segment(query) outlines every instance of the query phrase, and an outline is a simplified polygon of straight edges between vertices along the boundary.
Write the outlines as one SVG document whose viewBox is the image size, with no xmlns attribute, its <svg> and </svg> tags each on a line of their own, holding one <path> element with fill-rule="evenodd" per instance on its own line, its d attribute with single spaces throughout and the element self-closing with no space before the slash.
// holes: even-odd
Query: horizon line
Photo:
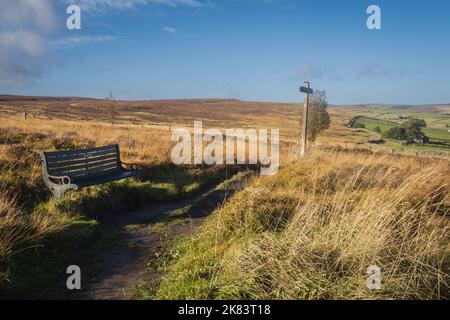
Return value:
<svg viewBox="0 0 450 320">
<path fill-rule="evenodd" d="M 9 98 L 44 99 L 71 99 L 109 101 L 125 102 L 154 101 L 195 101 L 208 100 L 233 101 L 263 103 L 292 104 L 303 104 L 302 100 L 292 102 L 286 101 L 260 100 L 255 100 L 234 98 L 214 97 L 201 97 L 179 98 L 171 98 L 137 99 L 128 99 L 116 98 L 108 100 L 107 98 L 101 98 L 82 96 L 69 96 L 61 95 L 63 96 L 54 95 L 56 96 L 40 95 L 26 95 L 6 94 L 0 93 L 0 98 L 11 97 Z M 329 103 L 330 106 L 441 106 L 450 105 L 450 102 L 432 103 L 391 103 L 369 102 L 365 102 L 363 103 Z"/>
</svg>

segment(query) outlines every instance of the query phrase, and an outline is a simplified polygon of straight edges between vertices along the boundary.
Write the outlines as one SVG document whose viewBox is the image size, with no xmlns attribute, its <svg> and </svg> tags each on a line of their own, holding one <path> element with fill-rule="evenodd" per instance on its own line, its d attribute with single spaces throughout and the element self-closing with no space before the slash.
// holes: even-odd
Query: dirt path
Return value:
<svg viewBox="0 0 450 320">
<path fill-rule="evenodd" d="M 165 243 L 178 236 L 192 233 L 202 220 L 216 208 L 221 205 L 230 194 L 243 187 L 244 181 L 236 181 L 227 186 L 226 190 L 213 188 L 186 200 L 162 205 L 152 205 L 137 211 L 118 216 L 105 222 L 121 229 L 125 230 L 125 235 L 112 243 L 111 248 L 102 252 L 81 266 L 84 282 L 81 294 L 76 298 L 105 300 L 110 299 L 131 299 L 137 285 L 150 281 L 162 275 L 150 267 L 156 258 L 155 254 L 161 250 Z"/>
</svg>

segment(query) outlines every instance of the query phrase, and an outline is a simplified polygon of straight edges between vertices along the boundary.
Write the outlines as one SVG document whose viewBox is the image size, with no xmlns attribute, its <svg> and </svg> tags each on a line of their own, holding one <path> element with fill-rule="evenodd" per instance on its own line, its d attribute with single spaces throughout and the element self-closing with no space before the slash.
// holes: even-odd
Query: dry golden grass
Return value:
<svg viewBox="0 0 450 320">
<path fill-rule="evenodd" d="M 125 160 L 151 163 L 168 162 L 169 158 L 171 145 L 169 132 L 160 129 L 148 128 L 143 126 L 129 125 L 114 125 L 98 122 L 55 120 L 31 120 L 27 121 L 20 119 L 7 117 L 0 120 L 0 128 L 22 132 L 30 135 L 43 134 L 52 136 L 56 139 L 60 139 L 62 144 L 66 140 L 72 139 L 85 141 L 87 145 L 96 146 L 115 144 L 120 144 L 122 155 Z M 35 150 L 38 151 L 49 151 L 47 150 Z"/>
<path fill-rule="evenodd" d="M 22 193 L 26 194 L 28 187 L 34 188 L 40 179 L 40 168 L 36 165 L 29 167 L 23 167 L 25 178 L 27 181 L 27 185 L 21 184 L 20 178 L 13 174 L 14 171 L 23 164 L 27 163 L 27 154 L 23 152 L 23 149 L 7 145 L 0 145 L 0 253 L 0 262 L 17 253 L 32 246 L 38 245 L 42 239 L 48 235 L 59 231 L 63 226 L 63 222 L 56 220 L 52 216 L 36 212 L 24 212 L 18 203 L 18 196 Z M 0 269 L 0 284 L 8 275 L 3 274 Z"/>
<path fill-rule="evenodd" d="M 0 285 L 9 280 L 9 260 L 15 255 L 26 249 L 43 244 L 43 240 L 49 236 L 63 230 L 70 221 L 66 220 L 64 216 L 57 216 L 55 204 L 51 200 L 47 205 L 48 197 L 48 192 L 42 182 L 41 167 L 39 152 L 60 149 L 65 149 L 98 146 L 116 143 L 120 144 L 124 161 L 144 163 L 150 165 L 155 165 L 168 162 L 168 158 L 170 147 L 170 136 L 165 137 L 159 130 L 134 126 L 113 126 L 105 123 L 79 122 L 74 122 L 63 120 L 34 120 L 26 121 L 15 118 L 7 117 L 0 119 Z M 44 205 L 43 209 L 37 210 L 36 205 Z"/>
<path fill-rule="evenodd" d="M 61 221 L 57 221 L 50 216 L 39 213 L 24 214 L 15 202 L 14 197 L 8 197 L 9 192 L 0 190 L 0 261 L 8 257 L 12 254 L 16 254 L 21 251 L 35 245 L 38 245 L 43 238 L 60 230 L 64 227 Z"/>
<path fill-rule="evenodd" d="M 23 112 L 28 112 L 38 124 L 55 123 L 51 120 L 66 120 L 65 125 L 69 126 L 83 123 L 85 127 L 94 124 L 106 125 L 110 123 L 109 110 L 114 108 L 116 128 L 144 128 L 143 133 L 153 128 L 153 132 L 159 132 L 161 138 L 167 141 L 170 137 L 168 129 L 192 127 L 195 120 L 202 120 L 205 127 L 222 129 L 229 128 L 278 128 L 280 132 L 280 141 L 289 144 L 298 144 L 302 117 L 302 103 L 295 104 L 241 101 L 237 100 L 209 99 L 175 100 L 129 101 L 118 101 L 72 98 L 18 97 L 0 96 L 0 118 L 8 118 L 15 122 L 19 122 Z M 370 110 L 369 106 L 354 106 L 330 107 L 329 111 L 332 121 L 330 129 L 320 137 L 317 143 L 321 145 L 344 147 L 348 148 L 392 151 L 391 147 L 380 145 L 370 145 L 366 143 L 372 134 L 359 129 L 349 129 L 344 126 L 354 115 L 363 110 Z M 430 110 L 438 110 L 439 106 L 433 106 Z M 114 129 L 111 133 L 116 138 Z M 417 150 L 410 151 L 415 154 Z"/>
<path fill-rule="evenodd" d="M 284 168 L 277 176 L 256 179 L 251 186 L 231 199 L 205 223 L 203 230 L 188 246 L 188 250 L 163 282 L 158 294 L 160 298 L 302 298 L 310 299 L 375 298 L 412 298 L 416 299 L 449 298 L 449 245 L 450 171 L 448 159 L 385 154 L 381 150 L 372 155 L 360 141 L 367 140 L 367 132 L 342 127 L 352 113 L 331 108 L 332 126 L 318 141 L 314 152 L 300 162 L 297 157 L 300 107 L 295 105 L 248 103 L 233 101 L 196 101 L 161 102 L 134 102 L 128 107 L 128 102 L 114 102 L 118 109 L 118 122 L 114 125 L 109 124 L 104 107 L 113 102 L 80 100 L 51 102 L 36 100 L 24 109 L 23 102 L 3 102 L 0 106 L 0 138 L 7 140 L 0 143 L 0 258 L 39 243 L 47 234 L 58 231 L 64 221 L 52 219 L 52 212 L 34 213 L 29 202 L 43 190 L 38 151 L 96 146 L 120 143 L 123 161 L 143 163 L 148 167 L 170 162 L 171 141 L 169 127 L 191 127 L 194 120 L 205 119 L 204 127 L 231 128 L 238 127 L 279 128 L 281 133 L 281 163 Z M 369 291 L 365 285 L 369 265 L 378 265 L 382 272 L 382 291 Z M 34 112 L 39 116 L 27 121 L 19 118 L 21 109 Z M 346 153 L 337 147 L 349 147 Z"/>
<path fill-rule="evenodd" d="M 142 164 L 151 179 L 153 173 L 162 177 L 157 171 L 162 166 L 166 172 L 170 167 L 170 153 L 172 148 L 171 133 L 167 126 L 139 125 L 130 123 L 113 125 L 106 122 L 54 119 L 32 119 L 24 120 L 17 116 L 0 116 L 0 285 L 6 276 L 2 276 L 3 262 L 22 250 L 42 243 L 42 239 L 63 229 L 70 221 L 66 221 L 64 215 L 72 215 L 72 212 L 62 212 L 57 208 L 55 201 L 49 200 L 49 192 L 43 184 L 39 152 L 45 151 L 75 149 L 113 144 L 119 143 L 121 150 L 121 156 L 124 162 Z M 186 173 L 186 177 L 176 170 L 171 174 L 163 172 L 174 180 L 155 187 L 155 194 L 159 193 L 157 188 L 179 191 L 174 185 L 186 183 L 178 188 L 188 190 L 207 182 L 207 174 L 212 181 L 215 174 L 220 175 L 220 170 L 203 170 L 206 174 L 194 172 L 202 170 L 198 168 Z M 153 187 L 148 184 L 140 188 L 148 190 Z M 198 177 L 198 181 L 190 182 L 194 176 Z"/>
<path fill-rule="evenodd" d="M 448 161 L 372 155 L 316 150 L 313 154 L 284 168 L 278 176 L 256 179 L 250 187 L 235 196 L 209 219 L 198 236 L 187 244 L 184 256 L 174 265 L 170 274 L 163 282 L 158 293 L 159 298 L 192 298 L 311 299 L 430 299 L 449 298 L 450 215 L 450 169 Z M 367 290 L 367 268 L 372 265 L 380 266 L 382 274 L 382 290 Z"/>
<path fill-rule="evenodd" d="M 137 162 L 148 166 L 171 162 L 170 155 L 174 143 L 171 142 L 171 132 L 168 127 L 164 125 L 160 126 L 153 125 L 149 126 L 128 124 L 113 125 L 103 122 L 56 120 L 43 119 L 25 121 L 16 117 L 5 117 L 1 118 L 0 129 L 11 130 L 11 136 L 10 140 L 13 141 L 15 133 L 23 133 L 32 136 L 38 134 L 47 135 L 59 140 L 59 143 L 63 145 L 71 140 L 83 141 L 87 147 L 94 146 L 101 146 L 115 144 L 119 144 L 121 149 L 121 155 L 125 162 Z M 285 163 L 287 155 L 297 147 L 297 142 L 291 142 L 294 140 L 290 138 L 281 140 L 280 149 L 280 154 L 281 163 Z M 40 146 L 47 149 L 34 150 L 38 152 L 52 150 L 54 145 Z M 186 129 L 193 131 L 193 123 L 186 125 Z M 220 128 L 224 134 L 227 128 Z M 173 130 L 178 127 L 174 126 L 170 128 Z M 209 129 L 205 125 L 204 130 Z M 246 151 L 248 151 L 248 139 Z M 66 149 L 70 148 L 69 144 Z"/>
</svg>

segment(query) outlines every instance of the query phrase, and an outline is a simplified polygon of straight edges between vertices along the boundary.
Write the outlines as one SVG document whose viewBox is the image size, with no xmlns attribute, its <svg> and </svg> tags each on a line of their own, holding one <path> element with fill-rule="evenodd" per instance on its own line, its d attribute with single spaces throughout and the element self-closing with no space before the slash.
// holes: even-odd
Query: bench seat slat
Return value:
<svg viewBox="0 0 450 320">
<path fill-rule="evenodd" d="M 49 168 L 48 171 L 54 173 L 59 173 L 67 171 L 71 171 L 86 170 L 93 169 L 100 166 L 109 164 L 114 165 L 117 167 L 119 166 L 117 159 L 110 159 L 106 160 L 97 162 L 94 163 L 90 162 L 83 164 L 78 165 L 61 167 L 57 168 Z"/>
<path fill-rule="evenodd" d="M 120 171 L 120 167 L 115 164 L 107 164 L 105 165 L 90 169 L 80 169 L 73 171 L 68 170 L 66 171 L 61 171 L 56 175 L 66 176 L 66 175 L 70 177 L 72 176 L 83 175 L 91 175 L 97 173 L 112 171 Z"/>
<path fill-rule="evenodd" d="M 97 177 L 95 177 L 91 179 L 74 179 L 74 183 L 75 183 L 80 187 L 84 187 L 102 184 L 127 178 L 138 175 L 139 173 L 140 172 L 132 171 L 123 171 L 125 172 L 121 172 L 113 174 Z"/>
<path fill-rule="evenodd" d="M 93 173 L 86 175 L 80 174 L 72 176 L 71 177 L 72 180 L 75 181 L 80 181 L 97 179 L 107 177 L 111 175 L 115 175 L 120 173 L 121 172 L 123 171 L 119 170 L 107 170 L 101 172 Z"/>
<path fill-rule="evenodd" d="M 119 175 L 124 172 L 128 172 L 128 170 L 121 169 L 123 170 L 107 170 L 100 172 L 92 173 L 88 175 L 82 175 L 82 174 L 71 177 L 72 181 L 78 182 L 88 180 L 97 180 L 102 178 L 106 178 L 110 176 L 117 175 Z"/>
</svg>

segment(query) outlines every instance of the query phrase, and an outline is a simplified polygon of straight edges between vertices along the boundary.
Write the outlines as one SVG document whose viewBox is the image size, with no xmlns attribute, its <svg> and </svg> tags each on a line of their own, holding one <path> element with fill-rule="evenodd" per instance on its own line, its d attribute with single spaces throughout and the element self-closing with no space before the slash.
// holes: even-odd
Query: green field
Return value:
<svg viewBox="0 0 450 320">
<path fill-rule="evenodd" d="M 450 142 L 450 133 L 446 131 L 433 129 L 428 128 L 424 128 L 423 131 L 426 135 L 432 139 L 437 140 L 445 141 Z"/>
<path fill-rule="evenodd" d="M 382 132 L 388 130 L 393 127 L 401 124 L 401 122 L 397 122 L 380 119 L 372 118 L 363 116 L 356 123 L 364 124 L 365 128 L 372 131 L 378 126 Z M 427 128 L 429 127 L 423 129 L 425 134 L 432 139 L 450 142 L 450 133 L 446 131 L 433 128 Z"/>
<path fill-rule="evenodd" d="M 355 124 L 363 124 L 367 130 L 376 131 L 374 130 L 377 126 L 378 127 L 380 128 L 382 132 L 385 131 L 389 130 L 389 129 L 398 125 L 398 123 L 391 121 L 366 117 L 362 117 L 357 120 Z"/>
<path fill-rule="evenodd" d="M 390 140 L 385 143 L 384 146 L 394 149 L 399 149 L 419 151 L 441 152 L 450 153 L 450 133 L 443 129 L 440 130 L 435 128 L 430 128 L 428 127 L 423 129 L 423 132 L 430 138 L 432 143 L 425 145 L 412 145 L 404 146 L 399 142 L 394 140 Z M 355 123 L 355 126 L 359 124 L 363 124 L 366 130 L 374 132 L 376 127 L 380 128 L 382 132 L 386 131 L 393 127 L 402 124 L 400 123 L 406 120 L 400 121 L 393 121 L 377 118 L 373 118 L 365 116 L 361 116 Z"/>
<path fill-rule="evenodd" d="M 448 111 L 438 110 L 429 110 L 425 109 L 392 107 L 383 107 L 371 106 L 361 110 L 358 114 L 365 117 L 369 118 L 373 118 L 390 122 L 399 123 L 403 121 L 400 117 L 412 117 L 416 118 L 423 119 L 427 122 L 428 128 L 433 129 L 441 130 L 445 132 L 450 129 L 450 114 Z"/>
</svg>

